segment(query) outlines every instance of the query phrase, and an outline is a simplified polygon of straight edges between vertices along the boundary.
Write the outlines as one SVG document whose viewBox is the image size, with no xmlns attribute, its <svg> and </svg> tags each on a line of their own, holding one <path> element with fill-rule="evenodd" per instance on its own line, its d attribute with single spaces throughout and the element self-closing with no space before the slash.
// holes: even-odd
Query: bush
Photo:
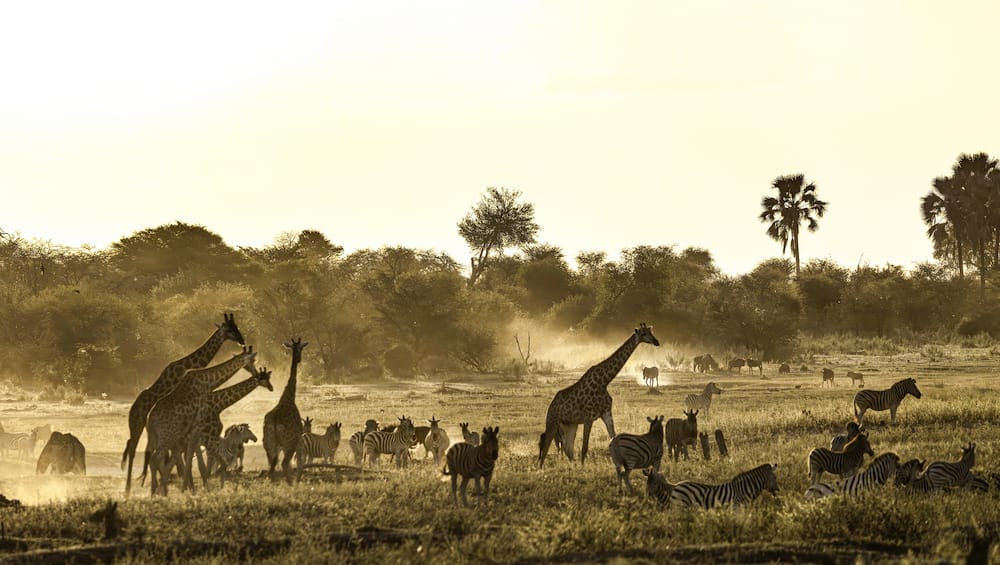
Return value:
<svg viewBox="0 0 1000 565">
<path fill-rule="evenodd" d="M 413 376 L 417 361 L 416 356 L 412 349 L 407 344 L 397 344 L 384 353 L 384 365 L 396 378 L 408 378 Z"/>
</svg>

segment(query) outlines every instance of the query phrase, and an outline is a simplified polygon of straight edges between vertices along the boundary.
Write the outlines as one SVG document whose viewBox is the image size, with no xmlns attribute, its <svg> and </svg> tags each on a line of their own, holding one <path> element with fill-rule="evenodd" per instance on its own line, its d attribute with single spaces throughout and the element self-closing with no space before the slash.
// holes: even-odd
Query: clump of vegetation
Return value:
<svg viewBox="0 0 1000 565">
<path fill-rule="evenodd" d="M 941 361 L 949 357 L 942 346 L 935 345 L 925 345 L 920 352 L 921 357 L 925 358 L 933 362 Z"/>
</svg>

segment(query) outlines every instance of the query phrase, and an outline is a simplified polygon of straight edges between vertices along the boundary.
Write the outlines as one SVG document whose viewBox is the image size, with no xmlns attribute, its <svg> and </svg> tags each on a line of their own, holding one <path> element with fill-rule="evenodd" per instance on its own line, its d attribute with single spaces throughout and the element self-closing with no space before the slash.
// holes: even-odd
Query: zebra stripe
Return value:
<svg viewBox="0 0 1000 565">
<path fill-rule="evenodd" d="M 894 422 L 898 406 L 908 393 L 918 399 L 922 397 L 913 377 L 895 382 L 888 390 L 861 390 L 854 397 L 854 409 L 857 422 L 861 425 L 864 414 L 867 410 L 880 411 L 890 410 L 891 421 Z"/>
<path fill-rule="evenodd" d="M 367 457 L 371 466 L 377 465 L 380 454 L 394 454 L 398 467 L 406 466 L 409 459 L 408 455 L 415 432 L 413 424 L 411 419 L 404 416 L 400 418 L 400 423 L 392 432 L 378 431 L 368 434 L 363 441 L 363 457 Z"/>
<path fill-rule="evenodd" d="M 847 495 L 856 497 L 885 484 L 891 476 L 895 478 L 899 464 L 899 458 L 897 454 L 891 452 L 882 454 L 872 460 L 867 469 L 846 479 L 837 482 L 832 485 L 827 483 L 818 483 L 810 486 L 804 495 L 808 498 L 819 498 L 839 492 Z"/>
<path fill-rule="evenodd" d="M 756 468 L 738 475 L 728 482 L 718 485 L 713 485 L 687 481 L 683 481 L 675 485 L 670 495 L 670 500 L 688 506 L 696 506 L 706 509 L 711 509 L 724 504 L 742 505 L 751 502 L 766 490 L 774 494 L 779 490 L 775 473 L 778 464 L 765 464 Z"/>
<path fill-rule="evenodd" d="M 219 467 L 223 471 L 223 475 L 231 468 L 242 472 L 245 452 L 244 443 L 251 441 L 257 442 L 258 438 L 250 429 L 248 423 L 243 423 L 230 426 L 225 431 L 223 436 L 215 445 L 215 452 Z"/>
<path fill-rule="evenodd" d="M 849 422 L 847 425 L 847 430 L 845 434 L 839 435 L 832 439 L 830 449 L 833 451 L 843 451 L 847 444 L 862 431 L 861 427 L 855 422 Z"/>
<path fill-rule="evenodd" d="M 458 443 L 450 447 L 446 454 L 446 464 L 442 471 L 443 475 L 451 475 L 452 499 L 456 507 L 458 503 L 456 493 L 458 476 L 462 476 L 461 492 L 463 504 L 469 506 L 466 494 L 467 483 L 471 479 L 475 479 L 475 493 L 477 497 L 481 495 L 484 504 L 488 503 L 489 486 L 491 482 L 495 464 L 499 454 L 498 439 L 499 428 L 487 427 L 483 429 L 482 441 L 480 445 L 474 446 L 468 443 Z M 480 478 L 485 484 L 485 490 L 480 489 Z"/>
<path fill-rule="evenodd" d="M 328 463 L 332 463 L 341 440 L 341 424 L 338 422 L 329 425 L 323 435 L 311 433 L 304 433 L 301 438 L 297 453 L 299 464 L 311 464 L 312 460 L 321 458 Z"/>
<path fill-rule="evenodd" d="M 670 497 L 675 485 L 668 482 L 663 474 L 655 470 L 649 469 L 644 469 L 643 473 L 647 478 L 647 495 L 655 500 L 662 507 L 668 505 L 670 501 Z"/>
<path fill-rule="evenodd" d="M 463 436 L 463 440 L 471 445 L 475 446 L 479 445 L 480 441 L 480 437 L 478 433 L 474 431 L 470 431 L 468 422 L 460 423 Z"/>
<path fill-rule="evenodd" d="M 708 416 L 713 394 L 721 394 L 722 392 L 714 382 L 710 382 L 705 387 L 702 393 L 688 395 L 685 399 L 685 405 L 688 410 L 701 410 L 707 418 Z"/>
<path fill-rule="evenodd" d="M 379 430 L 379 424 L 377 420 L 370 419 L 365 422 L 365 430 L 356 432 L 349 437 L 349 445 L 354 456 L 355 464 L 360 467 L 363 460 L 363 442 L 365 437 L 371 433 Z"/>
<path fill-rule="evenodd" d="M 860 433 L 853 440 L 846 445 L 843 452 L 836 452 L 826 448 L 816 448 L 809 453 L 808 460 L 809 473 L 811 477 L 811 484 L 819 483 L 823 473 L 827 472 L 839 475 L 844 478 L 854 475 L 863 463 L 864 454 L 874 455 L 866 434 Z"/>
<path fill-rule="evenodd" d="M 962 458 L 957 462 L 944 462 L 940 461 L 931 463 L 927 468 L 924 473 L 930 483 L 932 490 L 941 490 L 956 486 L 964 486 L 971 477 L 971 469 L 975 463 L 975 454 L 976 444 L 971 443 L 963 449 Z"/>
<path fill-rule="evenodd" d="M 427 436 L 424 440 L 424 447 L 426 452 L 432 453 L 435 465 L 440 463 L 450 445 L 450 439 L 446 431 L 439 427 L 440 420 L 437 420 L 432 414 L 432 418 L 428 421 L 430 424 L 430 429 Z"/>
<path fill-rule="evenodd" d="M 639 468 L 651 467 L 655 470 L 659 470 L 663 454 L 664 431 L 662 415 L 654 418 L 646 417 L 650 424 L 648 432 L 642 435 L 628 434 L 618 434 L 611 441 L 609 447 L 610 456 L 615 466 L 619 493 L 622 493 L 622 483 L 624 482 L 630 495 L 633 491 L 629 478 L 631 470 Z"/>
</svg>

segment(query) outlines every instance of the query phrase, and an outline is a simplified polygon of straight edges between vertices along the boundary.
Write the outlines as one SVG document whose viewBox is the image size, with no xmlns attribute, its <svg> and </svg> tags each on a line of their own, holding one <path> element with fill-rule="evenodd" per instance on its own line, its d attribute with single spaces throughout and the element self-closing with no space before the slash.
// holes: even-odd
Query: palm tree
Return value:
<svg viewBox="0 0 1000 565">
<path fill-rule="evenodd" d="M 962 186 L 950 177 L 936 177 L 933 182 L 933 188 L 922 200 L 922 215 L 924 222 L 928 227 L 927 235 L 934 243 L 935 248 L 941 250 L 945 257 L 949 256 L 948 248 L 953 244 L 960 280 L 964 280 L 964 260 L 965 256 L 964 243 L 966 236 L 967 199 Z"/>
<path fill-rule="evenodd" d="M 763 211 L 758 218 L 763 222 L 770 222 L 767 232 L 768 236 L 781 243 L 783 255 L 790 245 L 792 254 L 795 260 L 796 278 L 798 278 L 800 269 L 800 224 L 805 221 L 809 231 L 815 232 L 819 226 L 817 219 L 823 217 L 828 203 L 816 198 L 816 187 L 814 183 L 804 184 L 804 174 L 778 176 L 771 185 L 778 191 L 777 197 L 765 196 L 761 202 Z"/>
<path fill-rule="evenodd" d="M 969 205 L 964 208 L 969 240 L 974 247 L 976 264 L 979 274 L 981 299 L 985 299 L 986 273 L 992 262 L 988 260 L 987 249 L 993 237 L 993 228 L 992 217 L 998 202 L 994 191 L 996 178 L 1000 173 L 997 160 L 984 153 L 978 153 L 973 155 L 961 154 L 953 169 L 953 181 L 963 187 L 968 199 Z"/>
</svg>

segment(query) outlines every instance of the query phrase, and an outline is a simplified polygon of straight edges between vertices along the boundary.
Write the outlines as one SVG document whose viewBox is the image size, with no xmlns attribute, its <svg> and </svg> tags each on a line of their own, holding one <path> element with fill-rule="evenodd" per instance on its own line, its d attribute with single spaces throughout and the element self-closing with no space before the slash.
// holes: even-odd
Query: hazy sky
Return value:
<svg viewBox="0 0 1000 565">
<path fill-rule="evenodd" d="M 392 244 L 443 249 L 465 264 L 470 256 L 455 226 L 488 185 L 519 189 L 536 207 L 541 240 L 563 247 L 570 258 L 581 250 L 617 251 L 642 243 L 705 247 L 725 271 L 739 273 L 780 252 L 757 218 L 761 200 L 778 174 L 804 173 L 831 205 L 818 233 L 803 236 L 803 260 L 826 256 L 851 267 L 862 260 L 908 266 L 931 255 L 918 207 L 934 176 L 946 174 L 960 152 L 1000 153 L 998 2 L 785 2 L 356 2 L 327 2 L 308 7 L 244 2 L 214 3 L 12 3 L 0 8 L 0 228 L 60 243 L 102 247 L 137 230 L 179 220 L 204 225 L 235 245 L 264 245 L 286 230 L 317 229 L 349 250 Z"/>
</svg>

